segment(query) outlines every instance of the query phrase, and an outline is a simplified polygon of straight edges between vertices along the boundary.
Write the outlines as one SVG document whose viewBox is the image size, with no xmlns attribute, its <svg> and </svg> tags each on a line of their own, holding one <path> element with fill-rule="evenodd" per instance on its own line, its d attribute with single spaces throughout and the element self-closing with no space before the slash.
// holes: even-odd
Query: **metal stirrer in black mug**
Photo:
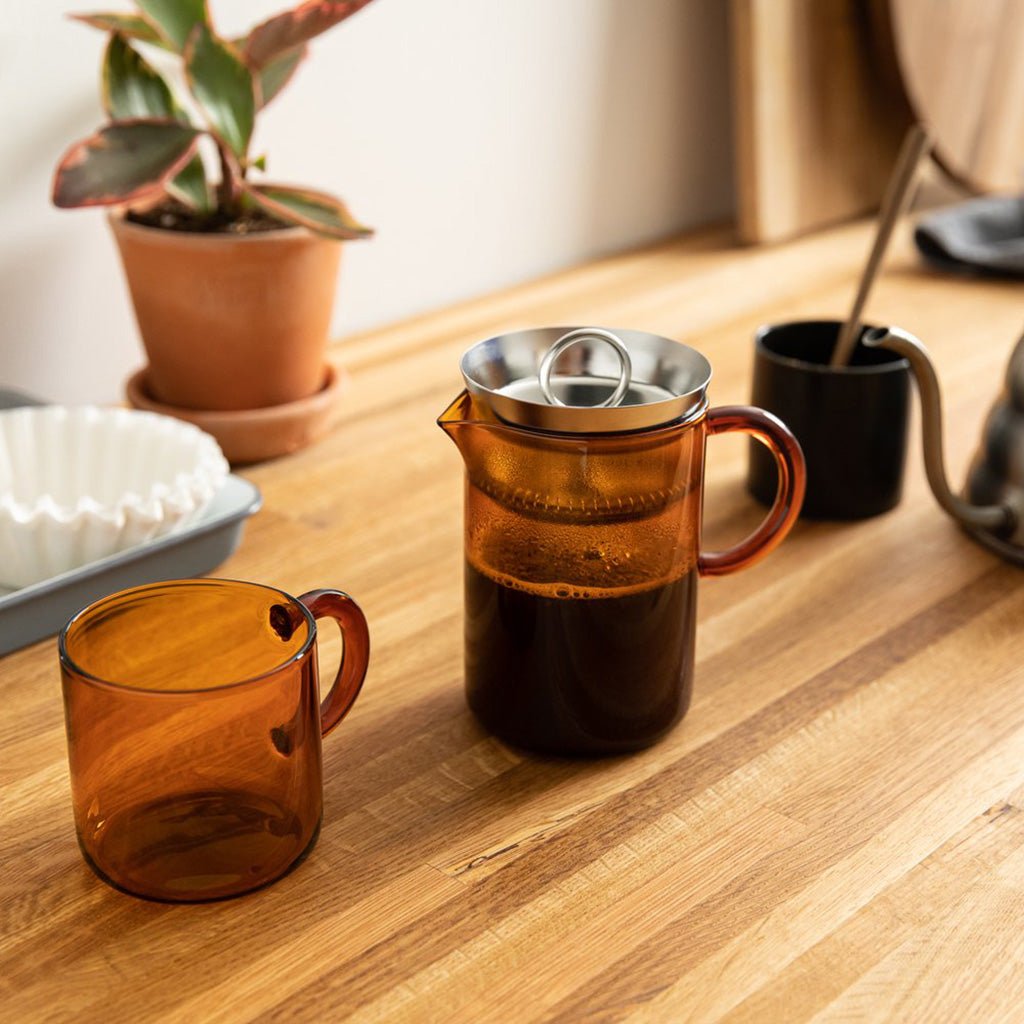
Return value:
<svg viewBox="0 0 1024 1024">
<path fill-rule="evenodd" d="M 842 367 L 848 364 L 860 332 L 861 315 L 879 269 L 893 229 L 896 222 L 909 205 L 918 168 L 923 156 L 930 150 L 932 143 L 930 134 L 922 124 L 916 122 L 908 131 L 903 143 L 881 207 L 877 232 L 851 311 L 841 330 L 830 361 L 831 367 Z"/>
</svg>

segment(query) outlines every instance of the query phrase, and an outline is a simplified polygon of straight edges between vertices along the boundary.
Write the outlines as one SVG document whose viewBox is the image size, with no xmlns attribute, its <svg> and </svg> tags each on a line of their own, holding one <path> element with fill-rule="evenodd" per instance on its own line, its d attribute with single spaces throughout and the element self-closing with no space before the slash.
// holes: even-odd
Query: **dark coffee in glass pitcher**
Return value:
<svg viewBox="0 0 1024 1024">
<path fill-rule="evenodd" d="M 525 331 L 488 340 L 468 351 L 462 362 L 467 388 L 438 420 L 462 453 L 466 470 L 465 537 L 465 662 L 467 702 L 486 728 L 518 747 L 564 755 L 614 754 L 646 747 L 666 734 L 686 712 L 692 692 L 697 576 L 730 572 L 750 563 L 780 541 L 797 515 L 803 488 L 802 458 L 795 440 L 775 418 L 749 407 L 708 410 L 704 393 L 711 369 L 700 354 L 675 342 L 638 332 L 586 328 Z M 770 446 L 780 465 L 779 495 L 767 519 L 748 540 L 719 555 L 699 552 L 705 439 L 726 429 L 749 432 Z"/>
<path fill-rule="evenodd" d="M 692 570 L 673 582 L 612 597 L 581 593 L 536 593 L 492 579 L 467 561 L 465 567 L 466 688 L 469 705 L 487 727 L 531 749 L 603 753 L 641 748 L 664 734 L 686 713 L 692 692 L 693 646 L 685 642 L 696 613 L 696 573 Z"/>
</svg>

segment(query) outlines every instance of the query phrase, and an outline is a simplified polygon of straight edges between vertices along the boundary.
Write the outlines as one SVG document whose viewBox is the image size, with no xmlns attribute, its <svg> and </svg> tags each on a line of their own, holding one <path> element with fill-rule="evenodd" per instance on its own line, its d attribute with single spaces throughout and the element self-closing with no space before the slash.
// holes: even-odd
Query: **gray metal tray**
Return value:
<svg viewBox="0 0 1024 1024">
<path fill-rule="evenodd" d="M 91 602 L 121 589 L 150 582 L 194 576 L 214 569 L 230 556 L 238 546 L 246 519 L 260 509 L 263 500 L 256 486 L 235 475 L 230 475 L 201 517 L 188 528 L 17 590 L 0 589 L 0 654 L 5 654 L 59 631 L 73 614 Z"/>
</svg>

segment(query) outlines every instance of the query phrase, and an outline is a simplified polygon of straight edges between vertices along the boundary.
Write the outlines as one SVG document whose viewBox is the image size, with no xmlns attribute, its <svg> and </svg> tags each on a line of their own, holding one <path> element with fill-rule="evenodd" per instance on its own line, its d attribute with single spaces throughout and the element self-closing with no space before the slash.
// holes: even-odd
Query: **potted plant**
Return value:
<svg viewBox="0 0 1024 1024">
<path fill-rule="evenodd" d="M 288 83 L 305 56 L 310 40 L 360 10 L 371 0 L 311 0 L 259 23 L 241 38 L 225 39 L 215 31 L 205 0 L 138 0 L 136 13 L 74 14 L 76 19 L 110 34 L 102 69 L 102 101 L 110 120 L 92 135 L 72 145 L 58 163 L 52 197 L 57 207 L 117 207 L 109 219 L 119 248 L 148 361 L 143 384 L 152 400 L 182 410 L 254 410 L 300 402 L 322 390 L 329 375 L 325 355 L 341 242 L 366 237 L 373 232 L 355 221 L 342 201 L 318 191 L 255 179 L 266 161 L 250 152 L 256 116 Z"/>
</svg>

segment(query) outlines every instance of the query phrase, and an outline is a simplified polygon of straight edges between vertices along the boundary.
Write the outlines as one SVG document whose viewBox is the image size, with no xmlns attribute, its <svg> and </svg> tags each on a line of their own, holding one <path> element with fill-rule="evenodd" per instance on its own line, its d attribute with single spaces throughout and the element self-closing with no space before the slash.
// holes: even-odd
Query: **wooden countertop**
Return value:
<svg viewBox="0 0 1024 1024">
<path fill-rule="evenodd" d="M 119 894 L 96 879 L 80 858 L 73 832 L 55 644 L 50 640 L 2 659 L 0 688 L 0 1021 L 21 1021 L 593 1021 L 1020 1020 L 1024 974 L 1024 575 L 975 545 L 942 514 L 925 488 L 915 421 L 904 502 L 892 513 L 854 525 L 800 524 L 782 548 L 746 573 L 701 582 L 695 698 L 685 722 L 651 751 L 614 760 L 570 762 L 521 756 L 485 735 L 465 708 L 461 688 L 461 458 L 433 421 L 459 389 L 458 355 L 474 341 L 512 327 L 590 322 L 654 331 L 696 345 L 714 364 L 713 404 L 747 401 L 753 329 L 762 322 L 843 314 L 870 241 L 871 226 L 859 223 L 777 248 L 736 250 L 726 232 L 710 231 L 575 270 L 339 344 L 333 357 L 352 374 L 340 425 L 316 447 L 245 473 L 262 488 L 266 503 L 221 575 L 264 581 L 296 593 L 318 585 L 339 585 L 357 597 L 370 619 L 374 647 L 367 683 L 354 712 L 325 743 L 325 819 L 319 843 L 299 870 L 259 894 L 208 906 L 161 906 Z M 951 477 L 959 485 L 1024 314 L 1020 283 L 956 280 L 920 269 L 903 232 L 869 308 L 870 320 L 896 322 L 926 340 L 944 383 Z M 705 537 L 710 546 L 740 536 L 763 512 L 744 492 L 745 443 L 711 439 Z"/>
</svg>

